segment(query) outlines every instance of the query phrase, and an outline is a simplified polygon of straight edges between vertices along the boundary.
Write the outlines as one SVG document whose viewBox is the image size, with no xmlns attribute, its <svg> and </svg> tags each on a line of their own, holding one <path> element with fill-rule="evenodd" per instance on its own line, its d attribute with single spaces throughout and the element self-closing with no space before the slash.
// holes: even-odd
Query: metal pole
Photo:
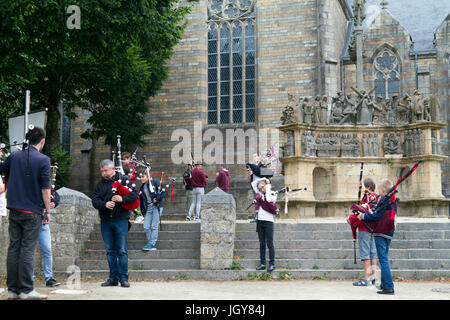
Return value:
<svg viewBox="0 0 450 320">
<path fill-rule="evenodd" d="M 24 122 L 24 142 L 26 139 L 26 134 L 28 130 L 28 115 L 30 111 L 30 90 L 26 90 L 26 100 L 25 105 Z"/>
</svg>

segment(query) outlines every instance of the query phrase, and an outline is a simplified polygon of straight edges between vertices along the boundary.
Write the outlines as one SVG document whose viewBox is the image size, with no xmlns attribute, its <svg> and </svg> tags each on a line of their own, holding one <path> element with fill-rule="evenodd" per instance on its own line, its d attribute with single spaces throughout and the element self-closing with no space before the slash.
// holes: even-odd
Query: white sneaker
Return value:
<svg viewBox="0 0 450 320">
<path fill-rule="evenodd" d="M 40 294 L 34 290 L 33 290 L 27 294 L 23 293 L 21 293 L 20 292 L 19 299 L 26 300 L 43 300 L 48 298 L 48 296 L 41 294 Z"/>
<path fill-rule="evenodd" d="M 143 223 L 144 221 L 144 217 L 142 215 L 138 215 L 140 216 L 137 216 L 134 222 L 135 223 Z"/>
<path fill-rule="evenodd" d="M 8 291 L 8 300 L 15 300 L 19 299 L 19 294 L 15 293 L 12 291 Z"/>
<path fill-rule="evenodd" d="M 186 216 L 186 220 L 188 221 L 192 221 L 192 218 L 190 216 Z"/>
</svg>

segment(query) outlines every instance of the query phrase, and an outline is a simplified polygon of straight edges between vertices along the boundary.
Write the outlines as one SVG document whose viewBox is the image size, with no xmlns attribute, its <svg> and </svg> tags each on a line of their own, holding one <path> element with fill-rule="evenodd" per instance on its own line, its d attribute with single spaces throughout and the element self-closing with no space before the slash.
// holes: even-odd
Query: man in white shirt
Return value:
<svg viewBox="0 0 450 320">
<path fill-rule="evenodd" d="M 274 220 L 274 215 L 278 214 L 278 208 L 276 204 L 277 194 L 271 190 L 270 180 L 264 178 L 252 181 L 252 186 L 256 186 L 258 191 L 255 197 L 256 203 L 255 205 L 258 207 L 257 222 L 257 229 L 260 246 L 260 264 L 255 270 L 264 270 L 266 267 L 266 245 L 269 250 L 269 266 L 267 269 L 269 272 L 275 270 L 275 252 L 273 242 Z"/>
</svg>

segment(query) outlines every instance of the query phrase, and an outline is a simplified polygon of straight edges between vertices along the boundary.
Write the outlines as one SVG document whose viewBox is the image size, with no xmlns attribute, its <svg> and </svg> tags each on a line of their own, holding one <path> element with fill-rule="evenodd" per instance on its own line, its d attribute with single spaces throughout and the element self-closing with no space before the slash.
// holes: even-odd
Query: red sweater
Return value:
<svg viewBox="0 0 450 320">
<path fill-rule="evenodd" d="M 230 176 L 229 172 L 226 170 L 220 170 L 219 174 L 216 178 L 216 182 L 219 188 L 228 193 L 229 192 Z"/>
<path fill-rule="evenodd" d="M 195 188 L 203 187 L 203 188 L 207 186 L 208 182 L 207 181 L 208 176 L 203 172 L 203 170 L 196 168 L 192 171 L 192 176 L 191 180 L 192 182 L 192 186 Z"/>
</svg>

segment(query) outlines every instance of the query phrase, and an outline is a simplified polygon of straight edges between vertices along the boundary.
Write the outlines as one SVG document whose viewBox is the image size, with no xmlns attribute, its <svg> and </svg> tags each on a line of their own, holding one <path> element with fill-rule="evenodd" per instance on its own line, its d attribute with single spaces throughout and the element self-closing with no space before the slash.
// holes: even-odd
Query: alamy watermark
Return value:
<svg viewBox="0 0 450 320">
<path fill-rule="evenodd" d="M 189 163 L 193 160 L 201 160 L 205 165 L 218 164 L 244 164 L 252 160 L 252 155 L 257 153 L 264 158 L 265 156 L 271 162 L 278 160 L 279 154 L 279 129 L 265 128 L 261 129 L 249 128 L 245 130 L 241 128 L 227 128 L 221 130 L 217 128 L 209 128 L 204 131 L 202 121 L 194 121 L 193 136 L 188 129 L 177 129 L 172 132 L 171 137 L 171 142 L 179 142 L 171 149 L 171 160 L 173 164 L 185 164 Z"/>
<path fill-rule="evenodd" d="M 81 11 L 79 6 L 75 5 L 71 5 L 67 7 L 66 13 L 70 15 L 66 21 L 66 25 L 68 29 L 81 29 Z"/>
</svg>

